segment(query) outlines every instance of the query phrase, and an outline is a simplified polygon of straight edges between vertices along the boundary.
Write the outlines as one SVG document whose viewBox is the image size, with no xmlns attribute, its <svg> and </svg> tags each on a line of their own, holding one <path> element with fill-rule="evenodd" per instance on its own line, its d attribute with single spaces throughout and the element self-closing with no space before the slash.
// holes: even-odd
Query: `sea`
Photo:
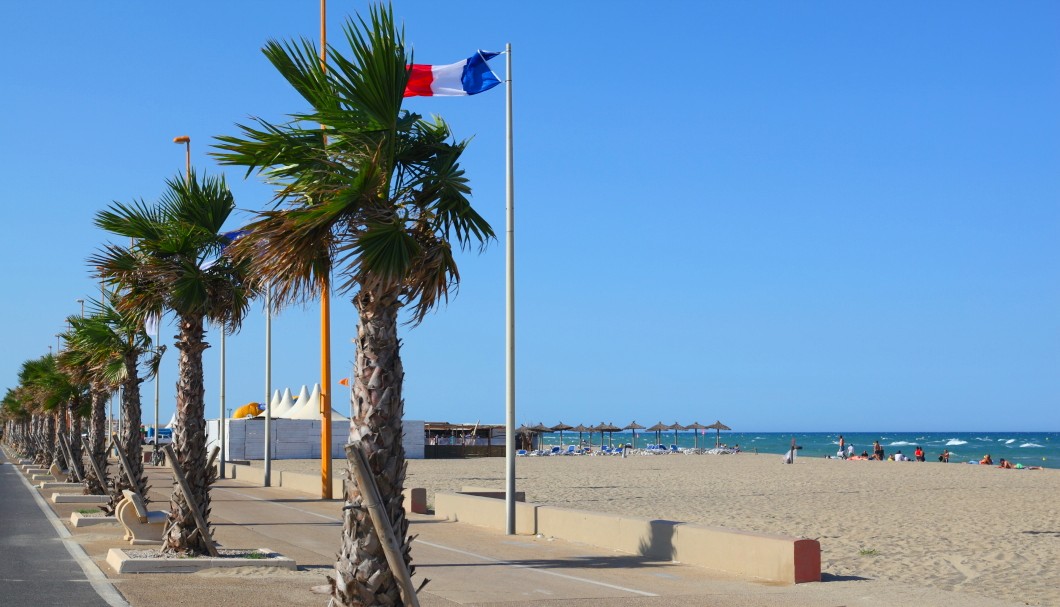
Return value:
<svg viewBox="0 0 1060 607">
<path fill-rule="evenodd" d="M 936 461 L 944 449 L 950 452 L 950 463 L 977 461 L 989 453 L 996 464 L 1002 457 L 1014 463 L 1060 469 L 1060 432 L 843 432 L 846 445 L 853 445 L 857 455 L 866 450 L 871 454 L 873 441 L 879 441 L 888 457 L 900 450 L 911 458 L 917 446 L 924 448 L 927 461 Z M 789 450 L 794 438 L 796 445 L 803 447 L 798 452 L 799 457 L 823 457 L 837 455 L 839 433 L 825 432 L 803 432 L 791 433 L 722 431 L 719 442 L 730 447 L 738 446 L 742 451 L 764 453 L 782 454 Z M 674 444 L 681 448 L 702 447 L 714 447 L 717 435 L 713 429 L 698 432 L 669 430 L 661 433 L 657 440 L 667 446 Z M 633 444 L 633 433 L 628 430 L 614 433 L 610 438 L 611 444 Z M 637 431 L 636 446 L 641 447 L 657 442 L 655 432 Z M 542 442 L 548 446 L 560 444 L 560 434 L 555 432 L 543 436 Z M 578 444 L 578 432 L 564 431 L 563 444 Z M 601 433 L 593 432 L 591 440 L 592 445 L 601 445 Z M 581 441 L 589 443 L 589 433 L 582 433 Z M 603 436 L 603 444 L 608 444 L 609 438 L 607 432 Z"/>
</svg>

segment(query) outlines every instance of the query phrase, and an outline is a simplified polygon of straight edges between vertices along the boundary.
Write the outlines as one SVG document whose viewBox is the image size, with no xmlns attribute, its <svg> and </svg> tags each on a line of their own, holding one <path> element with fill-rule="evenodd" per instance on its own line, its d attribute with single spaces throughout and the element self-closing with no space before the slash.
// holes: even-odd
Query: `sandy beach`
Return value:
<svg viewBox="0 0 1060 607">
<path fill-rule="evenodd" d="M 678 455 L 615 457 L 534 457 L 517 459 L 517 487 L 534 503 L 817 538 L 821 543 L 824 578 L 887 580 L 914 586 L 925 586 L 1035 605 L 1060 605 L 1060 470 L 1009 470 L 965 464 L 848 461 L 802 458 L 793 465 L 783 465 L 779 454 Z M 458 460 L 409 460 L 406 487 L 426 487 L 430 504 L 437 491 L 458 490 L 463 484 L 503 488 L 505 461 L 501 458 Z M 276 460 L 273 469 L 312 473 L 319 470 L 319 460 Z M 345 470 L 345 460 L 335 460 L 335 470 Z"/>
</svg>

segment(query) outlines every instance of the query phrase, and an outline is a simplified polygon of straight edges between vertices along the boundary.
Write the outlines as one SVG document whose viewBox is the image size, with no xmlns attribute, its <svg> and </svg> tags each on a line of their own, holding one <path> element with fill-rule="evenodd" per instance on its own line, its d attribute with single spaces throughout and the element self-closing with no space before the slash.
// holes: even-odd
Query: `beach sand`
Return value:
<svg viewBox="0 0 1060 607">
<path fill-rule="evenodd" d="M 532 503 L 807 537 L 821 541 L 824 579 L 888 580 L 911 586 L 925 586 L 1035 605 L 1060 605 L 1060 470 L 1009 470 L 966 464 L 849 461 L 801 458 L 793 465 L 784 465 L 779 454 L 677 455 L 614 457 L 534 457 L 517 459 L 517 487 Z M 409 460 L 406 487 L 426 487 L 430 505 L 436 492 L 458 490 L 464 485 L 504 488 L 504 458 L 458 460 Z M 319 460 L 275 460 L 272 469 L 319 473 Z M 335 460 L 334 471 L 344 472 L 345 460 Z"/>
</svg>

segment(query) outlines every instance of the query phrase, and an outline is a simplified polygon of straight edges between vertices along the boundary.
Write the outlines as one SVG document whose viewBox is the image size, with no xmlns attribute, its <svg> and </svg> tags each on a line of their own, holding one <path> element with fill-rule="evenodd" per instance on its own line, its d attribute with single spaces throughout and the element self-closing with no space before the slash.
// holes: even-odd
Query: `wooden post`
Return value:
<svg viewBox="0 0 1060 607">
<path fill-rule="evenodd" d="M 399 583 L 399 588 L 406 607 L 419 607 L 418 598 L 403 556 L 403 552 L 383 506 L 382 500 L 359 440 L 346 445 L 347 458 L 365 504 L 377 533 L 383 540 L 382 545 L 385 556 L 392 573 Z"/>
<path fill-rule="evenodd" d="M 72 449 L 64 433 L 59 435 L 60 442 L 66 454 L 69 472 L 76 482 L 83 482 L 83 481 L 73 460 L 73 454 Z"/>
<path fill-rule="evenodd" d="M 131 477 L 131 467 L 125 453 L 119 443 L 118 435 L 115 433 L 111 433 L 111 443 L 114 447 L 117 454 L 119 462 L 126 476 L 133 491 L 139 493 L 139 485 L 136 481 L 138 480 Z M 147 502 L 146 496 L 141 496 L 146 504 Z"/>
<path fill-rule="evenodd" d="M 105 476 L 98 466 L 91 454 L 92 453 L 87 442 L 84 437 L 81 437 L 82 444 L 85 450 L 89 455 L 88 459 L 97 477 L 97 478 L 106 493 Z"/>
<path fill-rule="evenodd" d="M 207 465 L 207 469 L 212 468 L 220 451 L 220 447 L 215 445 L 212 449 L 208 459 Z M 222 477 L 219 473 L 218 478 Z"/>
<path fill-rule="evenodd" d="M 198 509 L 198 505 L 192 496 L 190 488 L 184 475 L 181 469 L 171 445 L 167 444 L 163 446 L 166 453 L 168 461 L 183 495 L 187 505 L 191 511 L 197 528 L 207 547 L 207 549 L 211 556 L 218 557 L 219 555 L 210 534 L 206 523 Z"/>
</svg>

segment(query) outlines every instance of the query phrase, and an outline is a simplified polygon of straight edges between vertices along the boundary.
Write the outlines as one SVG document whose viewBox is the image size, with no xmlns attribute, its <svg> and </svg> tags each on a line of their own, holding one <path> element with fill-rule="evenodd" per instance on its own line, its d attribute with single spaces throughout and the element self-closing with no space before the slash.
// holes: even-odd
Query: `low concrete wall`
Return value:
<svg viewBox="0 0 1060 607">
<path fill-rule="evenodd" d="M 820 543 L 815 540 L 786 536 L 757 533 L 664 520 L 654 520 L 522 503 L 516 503 L 516 534 L 541 534 L 661 560 L 674 560 L 747 578 L 785 583 L 821 581 Z M 502 530 L 506 527 L 505 501 L 471 494 L 438 492 L 435 496 L 435 515 L 455 521 Z"/>
<path fill-rule="evenodd" d="M 436 516 L 459 522 L 502 530 L 506 530 L 507 522 L 506 504 L 504 500 L 457 493 L 437 492 L 435 496 L 434 510 Z M 533 535 L 537 533 L 537 514 L 538 506 L 521 502 L 515 502 L 515 533 L 525 535 Z"/>
<path fill-rule="evenodd" d="M 274 471 L 271 476 L 271 485 L 316 496 L 320 495 L 322 486 L 321 479 L 318 475 L 303 474 L 283 471 Z M 226 464 L 227 477 L 254 484 L 264 484 L 264 469 L 241 465 Z M 406 511 L 422 514 L 427 514 L 426 501 L 426 491 L 422 488 L 406 488 L 403 492 L 403 501 Z M 332 495 L 334 499 L 344 499 L 345 495 L 344 479 L 345 473 L 333 471 L 332 488 Z"/>
<path fill-rule="evenodd" d="M 628 553 L 666 560 L 673 560 L 673 545 L 674 529 L 678 522 L 662 520 L 652 520 L 553 507 L 539 506 L 537 513 L 537 533 L 612 549 Z"/>
</svg>

